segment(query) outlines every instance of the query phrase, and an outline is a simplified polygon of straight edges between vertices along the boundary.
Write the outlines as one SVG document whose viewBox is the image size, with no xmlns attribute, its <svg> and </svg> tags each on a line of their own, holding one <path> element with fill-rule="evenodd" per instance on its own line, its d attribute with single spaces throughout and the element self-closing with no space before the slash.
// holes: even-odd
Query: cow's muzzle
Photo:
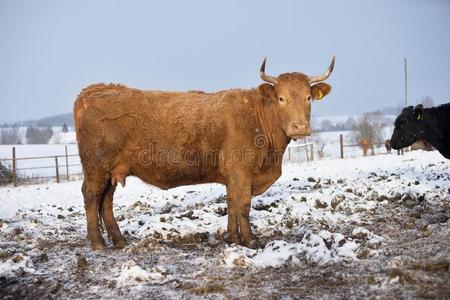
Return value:
<svg viewBox="0 0 450 300">
<path fill-rule="evenodd" d="M 396 140 L 392 140 L 391 138 L 390 145 L 393 149 L 397 150 L 401 149 L 401 147 L 397 141 Z"/>
<path fill-rule="evenodd" d="M 293 139 L 299 139 L 311 135 L 311 129 L 309 124 L 307 124 L 296 122 L 291 122 L 289 125 L 287 132 L 287 136 Z"/>
</svg>

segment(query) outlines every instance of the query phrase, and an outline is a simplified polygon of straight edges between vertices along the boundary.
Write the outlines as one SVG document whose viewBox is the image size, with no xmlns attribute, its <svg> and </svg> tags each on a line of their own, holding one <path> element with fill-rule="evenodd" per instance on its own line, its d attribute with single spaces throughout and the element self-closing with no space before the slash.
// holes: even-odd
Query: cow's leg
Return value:
<svg viewBox="0 0 450 300">
<path fill-rule="evenodd" d="M 228 242 L 231 243 L 240 244 L 239 228 L 238 219 L 238 214 L 235 203 L 235 199 L 233 198 L 233 194 L 227 187 L 227 204 L 228 222 L 227 226 Z"/>
<path fill-rule="evenodd" d="M 249 217 L 251 205 L 251 176 L 240 175 L 242 176 L 232 176 L 227 185 L 228 209 L 228 233 L 230 238 L 236 239 L 236 228 L 238 223 L 240 241 L 243 245 L 252 248 L 256 248 L 258 245 L 256 238 L 252 232 Z"/>
<path fill-rule="evenodd" d="M 251 229 L 251 225 L 249 219 L 249 215 L 251 207 L 251 195 L 250 193 L 247 195 L 243 195 L 237 203 L 238 205 L 239 225 L 241 241 L 244 246 L 255 249 L 258 247 L 258 242 Z"/>
<path fill-rule="evenodd" d="M 104 190 L 106 184 L 94 180 L 86 176 L 83 182 L 82 189 L 87 219 L 87 238 L 91 241 L 91 245 L 92 249 L 97 250 L 101 250 L 105 249 L 105 243 L 101 235 L 99 224 L 99 213 L 100 203 Z"/>
<path fill-rule="evenodd" d="M 110 183 L 108 183 L 103 195 L 103 199 L 100 210 L 109 238 L 113 241 L 114 247 L 119 249 L 123 248 L 127 245 L 127 241 L 123 236 L 115 219 L 113 212 L 113 197 L 115 190 L 116 186 L 115 186 Z"/>
</svg>

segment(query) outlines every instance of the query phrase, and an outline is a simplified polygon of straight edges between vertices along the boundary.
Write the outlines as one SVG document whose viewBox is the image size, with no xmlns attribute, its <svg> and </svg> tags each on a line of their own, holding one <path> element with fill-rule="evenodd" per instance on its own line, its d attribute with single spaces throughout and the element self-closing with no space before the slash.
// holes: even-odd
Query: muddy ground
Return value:
<svg viewBox="0 0 450 300">
<path fill-rule="evenodd" d="M 50 206 L 46 208 L 19 211 L 14 217 L 0 220 L 0 260 L 5 262 L 9 261 L 21 266 L 0 277 L 0 294 L 2 299 L 109 298 L 184 299 L 289 299 L 341 298 L 406 299 L 423 298 L 450 299 L 450 203 L 447 196 L 450 183 L 429 188 L 436 176 L 445 177 L 443 183 L 449 180 L 445 167 L 439 169 L 433 168 L 420 181 L 427 181 L 428 188 L 439 190 L 433 197 L 418 193 L 375 193 L 376 188 L 400 175 L 364 172 L 368 189 L 361 189 L 359 178 L 338 179 L 330 177 L 301 179 L 290 177 L 280 184 L 283 189 L 289 188 L 307 198 L 313 193 L 324 193 L 328 190 L 336 190 L 328 203 L 315 202 L 314 209 L 331 213 L 358 214 L 360 219 L 333 223 L 312 218 L 299 220 L 297 215 L 285 215 L 270 229 L 257 227 L 255 231 L 260 237 L 262 246 L 267 248 L 271 241 L 278 240 L 294 243 L 306 239 L 295 227 L 309 228 L 313 231 L 324 229 L 334 232 L 340 232 L 359 245 L 356 258 L 336 261 L 315 261 L 298 255 L 295 263 L 287 259 L 282 265 L 275 267 L 257 267 L 237 258 L 230 265 L 224 262 L 226 249 L 232 249 L 224 241 L 223 230 L 212 233 L 198 231 L 182 236 L 153 233 L 147 236 L 139 236 L 128 230 L 124 230 L 130 245 L 122 250 L 92 252 L 85 238 L 84 212 L 81 206 Z M 147 204 L 137 201 L 127 206 L 116 207 L 118 218 L 122 222 L 132 219 L 139 223 L 142 216 L 150 213 Z M 129 284 L 119 278 L 124 269 L 136 266 L 140 266 L 155 275 L 140 280 L 138 276 Z M 197 216 L 191 210 L 182 207 L 170 209 L 159 213 L 196 221 Z M 224 195 L 210 200 L 202 209 L 214 204 L 216 215 L 226 215 Z M 274 202 L 264 205 L 253 202 L 254 211 L 268 213 L 275 211 L 282 203 Z M 371 244 L 365 232 L 351 233 L 355 226 L 366 228 L 372 234 L 382 237 L 382 241 Z M 359 199 L 376 203 L 371 206 L 347 206 L 346 201 L 354 202 Z M 401 183 L 407 186 L 419 185 L 417 180 L 406 179 Z"/>
</svg>

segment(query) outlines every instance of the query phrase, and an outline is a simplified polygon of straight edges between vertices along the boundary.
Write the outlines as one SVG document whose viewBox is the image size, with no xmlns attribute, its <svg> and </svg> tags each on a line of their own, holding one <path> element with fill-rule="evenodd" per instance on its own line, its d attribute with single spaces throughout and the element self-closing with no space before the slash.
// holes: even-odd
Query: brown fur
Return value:
<svg viewBox="0 0 450 300">
<path fill-rule="evenodd" d="M 309 126 L 311 89 L 306 76 L 300 73 L 280 74 L 277 85 L 263 84 L 256 89 L 246 90 L 228 90 L 215 93 L 145 91 L 112 84 L 100 84 L 92 85 L 82 91 L 75 102 L 74 109 L 75 126 L 84 175 L 83 192 L 87 217 L 88 237 L 94 249 L 103 249 L 105 245 L 99 229 L 99 221 L 103 220 L 115 247 L 122 247 L 127 244 L 112 214 L 112 199 L 117 182 L 125 186 L 126 177 L 131 175 L 160 188 L 167 189 L 182 185 L 217 182 L 227 185 L 228 223 L 228 241 L 252 247 L 257 245 L 249 223 L 251 196 L 264 193 L 281 174 L 281 159 L 284 151 L 291 138 L 299 138 L 310 134 Z M 323 96 L 331 90 L 326 84 Z"/>
</svg>

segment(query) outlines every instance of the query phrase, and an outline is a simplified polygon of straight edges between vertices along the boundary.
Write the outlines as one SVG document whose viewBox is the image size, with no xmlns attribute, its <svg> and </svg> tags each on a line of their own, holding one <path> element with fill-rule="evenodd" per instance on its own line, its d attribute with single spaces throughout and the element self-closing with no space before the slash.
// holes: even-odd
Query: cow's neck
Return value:
<svg viewBox="0 0 450 300">
<path fill-rule="evenodd" d="M 254 109 L 258 132 L 257 134 L 261 135 L 267 144 L 269 151 L 280 151 L 283 153 L 290 141 L 290 138 L 288 138 L 280 127 L 274 111 L 273 104 L 264 104 L 264 102 L 261 98 L 256 100 Z"/>
<path fill-rule="evenodd" d="M 446 158 L 450 159 L 450 121 L 448 117 L 450 114 L 450 105 L 445 105 L 432 108 L 424 109 L 424 122 L 426 122 L 426 126 L 425 139 L 439 151 Z"/>
</svg>

